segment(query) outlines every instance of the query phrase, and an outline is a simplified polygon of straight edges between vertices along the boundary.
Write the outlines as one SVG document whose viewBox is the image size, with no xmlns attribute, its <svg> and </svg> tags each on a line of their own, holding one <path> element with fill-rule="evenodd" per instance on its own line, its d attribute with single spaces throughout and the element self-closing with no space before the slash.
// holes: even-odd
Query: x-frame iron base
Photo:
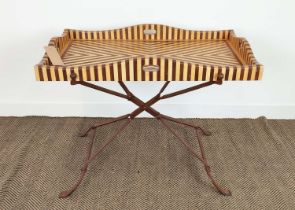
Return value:
<svg viewBox="0 0 295 210">
<path fill-rule="evenodd" d="M 202 143 L 200 134 L 207 136 L 211 135 L 210 133 L 204 130 L 200 127 L 162 114 L 151 107 L 154 104 L 160 100 L 172 97 L 189 92 L 214 84 L 222 85 L 223 75 L 220 73 L 218 76 L 216 81 L 211 81 L 207 82 L 197 85 L 178 91 L 169 94 L 161 95 L 169 84 L 169 81 L 166 82 L 157 95 L 152 98 L 146 102 L 144 102 L 135 96 L 127 87 L 123 82 L 119 81 L 120 86 L 121 86 L 126 94 L 124 94 L 111 90 L 83 81 L 76 81 L 77 74 L 73 73 L 71 75 L 71 85 L 75 85 L 78 84 L 119 97 L 124 98 L 139 106 L 134 111 L 130 113 L 110 120 L 102 123 L 97 123 L 90 127 L 86 132 L 81 135 L 81 137 L 86 137 L 89 133 L 91 136 L 88 149 L 84 163 L 83 168 L 82 166 L 80 177 L 74 186 L 70 190 L 61 192 L 59 195 L 59 198 L 65 198 L 71 195 L 77 188 L 81 183 L 87 172 L 90 162 L 96 158 L 128 125 L 132 120 L 142 112 L 145 111 L 147 112 L 157 119 L 187 148 L 189 152 L 200 160 L 203 164 L 206 172 L 210 180 L 217 190 L 222 194 L 227 196 L 231 195 L 230 190 L 220 187 L 218 183 L 212 178 L 211 170 L 205 155 L 204 148 Z M 117 122 L 124 121 L 119 129 L 114 133 L 98 151 L 93 152 L 93 147 L 96 134 L 96 129 L 102 126 Z M 190 127 L 194 129 L 196 133 L 196 135 L 200 149 L 201 156 L 198 155 L 186 140 L 179 135 L 173 128 L 166 123 L 166 121 L 170 121 Z"/>
</svg>

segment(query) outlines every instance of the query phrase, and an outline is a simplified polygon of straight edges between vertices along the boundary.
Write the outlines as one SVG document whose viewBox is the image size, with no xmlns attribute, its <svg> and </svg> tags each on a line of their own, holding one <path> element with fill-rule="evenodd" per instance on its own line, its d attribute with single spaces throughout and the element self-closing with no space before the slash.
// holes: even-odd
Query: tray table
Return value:
<svg viewBox="0 0 295 210">
<path fill-rule="evenodd" d="M 240 81 L 261 80 L 263 73 L 263 65 L 257 62 L 246 39 L 235 36 L 234 30 L 198 31 L 188 30 L 157 24 L 142 24 L 119 29 L 98 31 L 88 31 L 65 29 L 62 37 L 55 37 L 51 39 L 41 62 L 35 66 L 36 81 L 68 81 L 73 85 L 80 85 L 126 99 L 139 107 L 132 112 L 101 123 L 97 123 L 92 126 L 80 136 L 85 137 L 90 135 L 89 147 L 80 177 L 70 190 L 61 192 L 59 198 L 65 198 L 72 194 L 80 184 L 86 174 L 89 165 L 127 126 L 136 116 L 145 111 L 157 119 L 187 148 L 189 152 L 201 161 L 210 180 L 219 192 L 224 195 L 231 195 L 231 191 L 222 187 L 213 179 L 201 139 L 202 135 L 207 136 L 211 134 L 200 127 L 163 114 L 154 109 L 152 105 L 159 101 L 215 84 L 220 85 L 225 81 L 235 80 Z M 124 81 L 166 81 L 158 93 L 145 103 L 134 95 L 125 85 Z M 93 150 L 93 144 L 96 139 L 96 128 L 120 121 L 123 121 L 122 125 L 104 145 L 96 151 Z M 195 130 L 201 155 L 197 154 L 187 141 L 179 135 L 177 131 L 170 126 L 167 121 L 187 126 Z M 171 81 L 205 81 L 200 84 L 167 94 L 162 94 Z M 96 85 L 88 81 L 117 81 L 124 90 L 125 94 Z"/>
</svg>

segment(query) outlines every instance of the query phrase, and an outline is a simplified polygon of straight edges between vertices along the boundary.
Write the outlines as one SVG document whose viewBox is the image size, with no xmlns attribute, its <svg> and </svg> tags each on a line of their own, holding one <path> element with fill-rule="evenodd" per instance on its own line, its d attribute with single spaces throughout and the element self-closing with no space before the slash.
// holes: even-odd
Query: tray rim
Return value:
<svg viewBox="0 0 295 210">
<path fill-rule="evenodd" d="M 166 30 L 177 31 L 182 31 L 183 34 L 189 33 L 200 34 L 207 36 L 203 40 L 225 40 L 231 50 L 241 65 L 205 65 L 211 68 L 206 70 L 215 69 L 244 69 L 259 71 L 259 75 L 245 80 L 261 80 L 263 73 L 263 65 L 257 61 L 249 43 L 245 38 L 236 36 L 234 30 L 230 29 L 226 30 L 192 30 L 179 28 L 161 24 L 138 24 L 131 26 L 105 30 L 86 30 L 68 29 L 64 29 L 63 34 L 57 37 L 52 37 L 47 46 L 53 46 L 57 48 L 61 56 L 63 56 L 71 44 L 72 40 L 85 40 L 87 34 L 92 34 L 97 33 L 97 39 L 99 33 L 105 33 L 109 34 L 118 31 L 129 31 L 135 28 L 143 29 L 166 28 Z M 81 65 L 77 66 L 69 65 L 59 66 L 50 64 L 50 61 L 46 53 L 44 53 L 42 60 L 34 66 L 36 76 L 36 80 L 40 80 L 37 74 L 41 71 L 64 71 L 68 72 L 77 67 L 78 68 L 87 69 L 104 67 L 104 64 L 88 65 Z M 191 62 L 186 62 L 175 59 L 171 59 L 175 62 L 189 66 L 193 65 L 199 68 L 204 66 L 204 65 Z M 132 59 L 155 59 L 153 58 L 162 59 L 169 59 L 162 56 L 144 57 L 146 56 L 138 56 Z M 184 38 L 175 40 L 170 38 L 171 39 L 158 39 L 161 41 L 186 41 L 199 40 L 197 39 L 184 39 Z M 127 62 L 131 59 L 120 60 L 107 64 L 111 66 L 116 64 L 115 63 Z M 137 39 L 137 41 L 159 41 L 154 39 L 153 40 L 151 34 L 149 39 Z M 136 40 L 125 37 L 125 39 L 108 39 L 111 40 Z M 80 34 L 79 39 L 73 39 L 74 34 Z M 245 53 L 245 58 L 243 58 L 241 52 Z M 223 37 L 217 37 L 220 33 Z M 86 39 L 89 40 L 94 40 L 92 39 Z"/>
</svg>

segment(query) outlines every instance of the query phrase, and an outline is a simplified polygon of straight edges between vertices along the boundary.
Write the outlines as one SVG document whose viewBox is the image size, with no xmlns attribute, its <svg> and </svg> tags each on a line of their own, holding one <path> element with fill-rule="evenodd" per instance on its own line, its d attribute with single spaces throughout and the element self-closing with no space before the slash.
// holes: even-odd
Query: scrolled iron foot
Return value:
<svg viewBox="0 0 295 210">
<path fill-rule="evenodd" d="M 200 128 L 198 129 L 201 130 L 203 135 L 207 136 L 211 136 L 212 134 L 212 132 L 205 130 L 204 130 Z"/>
<path fill-rule="evenodd" d="M 76 183 L 71 189 L 66 191 L 62 191 L 59 195 L 59 198 L 65 198 L 71 195 L 80 185 L 87 172 L 88 164 L 87 162 L 86 164 L 83 168 L 83 170 L 81 170 L 80 178 L 79 179 Z"/>
<path fill-rule="evenodd" d="M 230 190 L 226 189 L 222 189 L 221 191 L 219 190 L 220 193 L 225 196 L 232 196 L 232 194 Z"/>
<path fill-rule="evenodd" d="M 202 143 L 201 138 L 198 133 L 198 129 L 196 129 L 196 133 L 197 139 L 200 149 L 201 155 L 204 161 L 205 162 L 203 162 L 206 173 L 208 177 L 213 185 L 217 190 L 219 193 L 225 196 L 231 196 L 232 194 L 230 190 L 222 188 L 219 185 L 213 178 L 212 174 L 211 173 L 211 169 L 206 158 L 204 148 Z"/>
<path fill-rule="evenodd" d="M 220 187 L 213 179 L 210 173 L 210 176 L 207 171 L 207 173 L 212 183 L 219 193 L 225 196 L 230 196 L 232 195 L 231 191 L 225 188 Z"/>
<path fill-rule="evenodd" d="M 92 127 L 90 128 L 85 132 L 80 134 L 79 137 L 84 137 L 88 136 L 88 134 L 93 128 Z"/>
<path fill-rule="evenodd" d="M 89 134 L 87 133 L 83 133 L 78 135 L 80 136 L 78 137 L 85 137 Z"/>
<path fill-rule="evenodd" d="M 127 119 L 130 117 L 130 114 L 127 114 L 125 115 L 111 119 L 111 120 L 101 123 L 98 123 L 97 125 L 97 123 L 88 128 L 86 131 L 79 135 L 81 137 L 86 137 L 89 133 L 91 130 L 95 130 L 99 127 L 100 127 L 110 124 L 120 121 Z"/>
<path fill-rule="evenodd" d="M 58 197 L 61 198 L 65 198 L 69 196 L 74 192 L 72 191 L 64 191 L 60 192 L 60 193 Z"/>
<path fill-rule="evenodd" d="M 186 122 L 166 115 L 161 114 L 158 116 L 165 119 L 176 123 L 179 124 L 193 128 L 197 130 L 200 130 L 201 131 L 203 135 L 207 136 L 211 136 L 213 134 L 209 131 L 204 130 L 202 127 Z"/>
<path fill-rule="evenodd" d="M 210 166 L 208 164 L 206 167 L 205 165 L 205 170 L 211 182 L 216 189 L 219 193 L 225 196 L 230 196 L 232 195 L 231 191 L 225 188 L 220 187 L 218 183 L 217 185 L 217 183 L 213 178 L 211 172 Z"/>
</svg>

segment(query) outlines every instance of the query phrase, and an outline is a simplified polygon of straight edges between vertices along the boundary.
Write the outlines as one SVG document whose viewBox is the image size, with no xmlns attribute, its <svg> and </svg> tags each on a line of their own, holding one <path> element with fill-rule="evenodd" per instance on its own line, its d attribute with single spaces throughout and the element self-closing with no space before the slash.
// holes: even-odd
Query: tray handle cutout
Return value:
<svg viewBox="0 0 295 210">
<path fill-rule="evenodd" d="M 142 69 L 144 70 L 142 71 L 149 72 L 156 72 L 160 70 L 158 69 L 160 69 L 158 65 L 144 65 Z"/>
<path fill-rule="evenodd" d="M 61 57 L 58 52 L 57 49 L 53 46 L 45 46 L 44 48 L 50 60 L 53 65 L 64 65 L 63 61 L 62 61 Z"/>
<path fill-rule="evenodd" d="M 145 35 L 153 35 L 157 33 L 158 32 L 154 29 L 145 29 L 144 32 Z"/>
</svg>

